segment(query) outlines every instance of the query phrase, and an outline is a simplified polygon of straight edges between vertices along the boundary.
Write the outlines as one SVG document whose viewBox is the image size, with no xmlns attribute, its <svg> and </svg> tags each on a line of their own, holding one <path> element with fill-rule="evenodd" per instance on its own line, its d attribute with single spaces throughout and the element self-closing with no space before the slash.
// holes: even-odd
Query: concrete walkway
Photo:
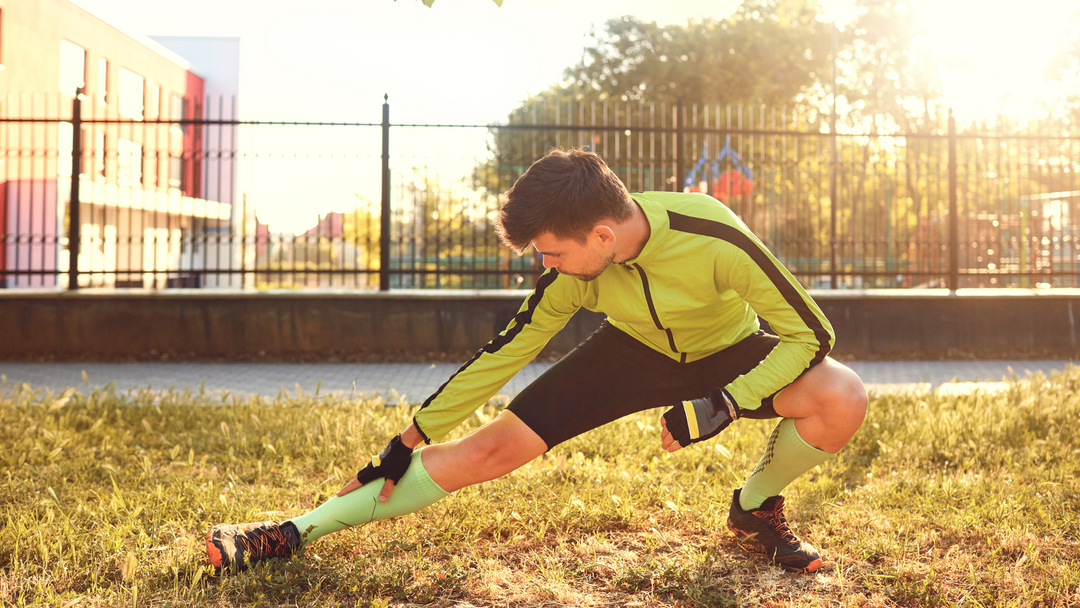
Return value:
<svg viewBox="0 0 1080 608">
<path fill-rule="evenodd" d="M 0 395 L 9 395 L 14 386 L 21 383 L 58 392 L 68 387 L 83 387 L 83 371 L 91 389 L 114 381 L 117 392 L 175 389 L 196 391 L 202 386 L 206 392 L 217 395 L 225 391 L 235 395 L 256 394 L 272 397 L 282 392 L 290 394 L 334 393 L 393 396 L 393 391 L 410 403 L 420 403 L 444 382 L 459 367 L 453 364 L 266 363 L 0 363 L 0 374 L 7 379 L 0 386 Z M 999 383 L 1013 375 L 1022 378 L 1035 373 L 1049 374 L 1065 369 L 1071 362 L 1063 360 L 1016 360 L 1012 361 L 935 361 L 845 362 L 863 378 L 870 392 L 905 390 L 969 390 L 972 382 L 985 387 L 990 383 Z M 508 383 L 502 394 L 513 395 L 550 367 L 551 363 L 531 363 Z"/>
</svg>

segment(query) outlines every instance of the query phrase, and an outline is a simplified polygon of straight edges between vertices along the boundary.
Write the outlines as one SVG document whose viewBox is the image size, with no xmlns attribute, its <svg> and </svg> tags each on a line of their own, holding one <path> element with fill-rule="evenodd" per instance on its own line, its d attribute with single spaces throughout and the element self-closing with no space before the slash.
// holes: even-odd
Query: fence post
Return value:
<svg viewBox="0 0 1080 608">
<path fill-rule="evenodd" d="M 949 231 L 948 286 L 950 291 L 955 292 L 958 288 L 959 280 L 958 229 L 959 217 L 958 219 L 957 147 L 956 124 L 952 109 L 950 107 L 948 122 L 948 181 L 949 215 L 948 227 Z"/>
<path fill-rule="evenodd" d="M 829 238 L 830 260 L 830 289 L 838 289 L 839 244 L 837 230 L 837 209 L 838 205 L 837 170 L 837 142 L 835 120 L 835 112 L 831 119 L 830 137 L 829 186 L 830 214 L 830 234 Z"/>
<path fill-rule="evenodd" d="M 672 192 L 682 192 L 685 167 L 684 148 L 684 116 L 683 105 L 681 95 L 676 99 L 676 143 L 675 147 L 676 161 L 676 173 L 674 183 L 672 187 Z"/>
<path fill-rule="evenodd" d="M 382 163 L 381 186 L 380 253 L 379 291 L 389 291 L 390 285 L 390 266 L 391 220 L 389 150 L 389 113 L 388 94 L 384 94 L 384 103 L 382 107 Z"/>
<path fill-rule="evenodd" d="M 71 186 L 70 190 L 68 239 L 69 243 L 69 269 L 68 290 L 77 290 L 79 286 L 78 282 L 79 276 L 78 261 L 80 249 L 81 231 L 80 204 L 80 168 L 82 152 L 81 131 L 81 99 L 78 91 L 73 100 L 71 121 L 73 130 L 72 147 Z"/>
<path fill-rule="evenodd" d="M 830 206 L 830 289 L 838 289 L 838 261 L 839 244 L 837 230 L 837 143 L 836 123 L 837 111 L 836 107 L 837 95 L 836 81 L 837 77 L 837 63 L 838 31 L 834 20 L 832 24 L 830 36 L 830 54 L 832 61 L 831 89 L 830 93 L 831 101 L 830 124 L 829 196 Z"/>
</svg>

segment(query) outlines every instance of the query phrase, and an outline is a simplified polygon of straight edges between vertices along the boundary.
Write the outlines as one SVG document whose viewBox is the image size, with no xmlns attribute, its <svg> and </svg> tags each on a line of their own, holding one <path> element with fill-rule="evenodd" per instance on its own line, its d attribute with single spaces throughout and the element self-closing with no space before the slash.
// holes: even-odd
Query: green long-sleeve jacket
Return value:
<svg viewBox="0 0 1080 608">
<path fill-rule="evenodd" d="M 760 364 L 725 387 L 742 409 L 755 409 L 827 355 L 835 342 L 832 327 L 812 298 L 731 210 L 706 194 L 649 192 L 631 195 L 644 212 L 651 227 L 649 239 L 637 258 L 609 266 L 597 279 L 586 282 L 550 269 L 542 275 L 507 328 L 479 351 L 427 399 L 413 420 L 427 441 L 438 441 L 502 388 L 525 364 L 532 360 L 579 308 L 606 313 L 609 323 L 657 351 L 682 363 L 697 360 L 729 347 L 759 329 L 759 315 L 782 340 Z"/>
</svg>

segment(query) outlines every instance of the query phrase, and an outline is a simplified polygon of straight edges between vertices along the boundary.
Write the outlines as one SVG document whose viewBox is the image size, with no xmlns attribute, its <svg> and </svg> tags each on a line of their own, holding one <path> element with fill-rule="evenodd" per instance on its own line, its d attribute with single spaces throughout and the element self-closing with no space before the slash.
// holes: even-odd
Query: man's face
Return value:
<svg viewBox="0 0 1080 608">
<path fill-rule="evenodd" d="M 601 240 L 590 234 L 583 245 L 574 239 L 560 239 L 549 233 L 544 233 L 533 240 L 533 245 L 542 256 L 544 268 L 556 268 L 559 273 L 568 275 L 584 281 L 590 281 L 596 278 L 613 262 L 615 255 L 613 248 L 604 247 Z"/>
</svg>

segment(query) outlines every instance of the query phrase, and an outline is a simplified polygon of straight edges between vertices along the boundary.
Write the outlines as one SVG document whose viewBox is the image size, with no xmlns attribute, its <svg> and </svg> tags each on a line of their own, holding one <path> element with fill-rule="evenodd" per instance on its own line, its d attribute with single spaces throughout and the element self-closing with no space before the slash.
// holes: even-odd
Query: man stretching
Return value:
<svg viewBox="0 0 1080 608">
<path fill-rule="evenodd" d="M 828 357 L 834 338 L 831 325 L 808 294 L 731 210 L 708 195 L 660 192 L 630 193 L 596 153 L 556 150 L 534 163 L 508 192 L 497 221 L 498 236 L 518 253 L 532 245 L 543 257 L 545 270 L 507 328 L 462 365 L 419 409 L 410 425 L 333 497 L 310 512 L 287 521 L 215 526 L 207 536 L 206 548 L 213 566 L 239 569 L 263 559 L 288 556 L 318 538 L 344 528 L 420 510 L 458 489 L 506 475 L 566 440 L 637 411 L 674 404 L 662 417 L 661 443 L 669 453 L 716 435 L 738 418 L 780 418 L 754 471 L 733 496 L 727 524 L 739 540 L 765 553 L 773 563 L 789 571 L 812 572 L 823 564 L 816 549 L 793 534 L 784 516 L 782 490 L 795 479 L 840 451 L 863 423 L 868 399 L 856 373 Z M 608 318 L 596 332 L 517 395 L 495 419 L 459 440 L 437 443 L 501 389 L 580 308 L 603 312 Z M 766 320 L 775 336 L 760 331 L 758 316 Z"/>
</svg>

